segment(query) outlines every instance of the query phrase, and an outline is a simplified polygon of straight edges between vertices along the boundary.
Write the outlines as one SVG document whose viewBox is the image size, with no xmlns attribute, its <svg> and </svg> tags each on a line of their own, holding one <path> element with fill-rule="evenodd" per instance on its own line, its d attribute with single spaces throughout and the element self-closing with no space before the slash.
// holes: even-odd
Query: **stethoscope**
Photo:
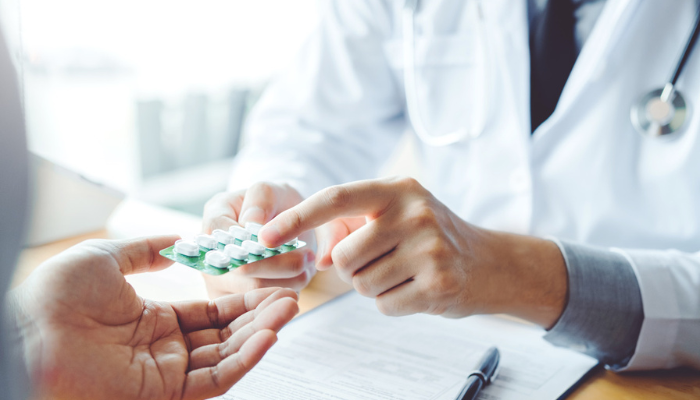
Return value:
<svg viewBox="0 0 700 400">
<path fill-rule="evenodd" d="M 407 114 L 414 131 L 421 141 L 432 146 L 446 146 L 470 138 L 476 138 L 484 131 L 488 114 L 489 97 L 488 78 L 487 74 L 489 69 L 485 63 L 478 63 L 480 69 L 476 85 L 477 100 L 472 125 L 468 128 L 462 128 L 449 133 L 438 135 L 431 134 L 424 125 L 419 109 L 416 85 L 415 60 L 414 23 L 418 0 L 405 0 L 402 16 L 403 32 L 403 52 L 404 72 L 403 76 L 407 105 Z M 676 88 L 677 81 L 692 51 L 700 33 L 700 9 L 699 7 L 694 27 L 670 80 L 663 88 L 653 90 L 640 98 L 631 108 L 630 115 L 632 124 L 639 133 L 648 137 L 658 137 L 670 135 L 681 131 L 690 117 L 690 109 L 684 97 Z M 479 16 L 477 26 L 480 31 L 477 36 L 482 39 L 478 44 L 484 60 L 488 60 L 486 40 L 479 2 L 475 2 Z"/>
<path fill-rule="evenodd" d="M 660 137 L 680 132 L 690 118 L 690 110 L 684 97 L 676 88 L 676 83 L 692 51 L 700 33 L 700 7 L 699 7 L 693 31 L 689 37 L 681 57 L 678 62 L 670 81 L 662 88 L 651 91 L 643 96 L 632 106 L 630 115 L 633 127 L 641 134 L 650 137 Z"/>
</svg>

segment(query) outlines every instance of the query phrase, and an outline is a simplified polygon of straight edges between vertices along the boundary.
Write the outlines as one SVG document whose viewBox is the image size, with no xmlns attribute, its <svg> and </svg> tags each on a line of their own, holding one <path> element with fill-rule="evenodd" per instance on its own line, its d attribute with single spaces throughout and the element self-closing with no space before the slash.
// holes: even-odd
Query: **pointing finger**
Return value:
<svg viewBox="0 0 700 400">
<path fill-rule="evenodd" d="M 370 216 L 375 217 L 382 214 L 389 206 L 397 194 L 389 188 L 383 180 L 366 180 L 330 187 L 318 192 L 296 206 L 291 208 L 277 216 L 260 230 L 258 238 L 266 247 L 276 247 L 298 236 L 304 232 L 313 229 L 333 220 L 342 217 Z"/>
</svg>

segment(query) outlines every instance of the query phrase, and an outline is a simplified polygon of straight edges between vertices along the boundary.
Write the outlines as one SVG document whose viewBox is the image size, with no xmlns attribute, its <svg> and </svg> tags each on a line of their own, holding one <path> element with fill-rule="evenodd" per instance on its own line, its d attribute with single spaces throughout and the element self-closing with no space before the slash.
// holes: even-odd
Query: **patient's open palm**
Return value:
<svg viewBox="0 0 700 400">
<path fill-rule="evenodd" d="M 222 394 L 256 364 L 276 339 L 275 332 L 291 319 L 298 310 L 294 291 L 271 288 L 223 297 L 211 302 L 199 301 L 176 303 L 157 302 L 141 299 L 122 275 L 160 269 L 168 265 L 169 261 L 158 256 L 157 251 L 173 243 L 174 236 L 125 242 L 91 241 L 73 248 L 43 264 L 18 291 L 16 304 L 24 308 L 23 328 L 26 334 L 30 368 L 46 393 L 53 398 L 168 399 L 200 399 Z"/>
</svg>

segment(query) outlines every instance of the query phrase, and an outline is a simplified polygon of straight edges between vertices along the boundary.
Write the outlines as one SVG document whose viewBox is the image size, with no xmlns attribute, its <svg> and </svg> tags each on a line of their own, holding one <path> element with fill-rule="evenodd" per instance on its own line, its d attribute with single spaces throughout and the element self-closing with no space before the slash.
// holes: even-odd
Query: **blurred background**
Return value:
<svg viewBox="0 0 700 400">
<path fill-rule="evenodd" d="M 149 202 L 197 214 L 208 197 L 225 188 L 229 162 L 239 148 L 246 114 L 267 82 L 290 61 L 317 23 L 316 0 L 174 0 L 124 0 L 117 2 L 81 0 L 0 0 L 0 16 L 17 65 L 23 91 L 31 152 L 91 180 Z"/>
<path fill-rule="evenodd" d="M 34 180 L 34 201 L 27 245 L 33 246 L 106 228 L 110 237 L 125 237 L 156 233 L 197 233 L 204 203 L 215 193 L 226 189 L 232 159 L 245 143 L 245 117 L 271 79 L 289 64 L 318 23 L 317 0 L 124 0 L 117 2 L 86 0 L 0 0 L 0 22 L 15 62 L 25 109 Z M 415 169 L 408 139 L 385 174 L 408 173 Z"/>
<path fill-rule="evenodd" d="M 33 183 L 33 192 L 26 251 L 22 253 L 13 285 L 19 284 L 43 260 L 72 245 L 89 238 L 121 238 L 173 232 L 187 237 L 200 231 L 203 205 L 213 194 L 226 189 L 231 161 L 244 141 L 242 133 L 246 115 L 266 85 L 295 55 L 318 22 L 316 0 L 124 0 L 113 2 L 89 0 L 0 0 L 0 24 L 15 62 L 27 124 Z M 164 271 L 128 277 L 140 294 L 160 301 L 207 297 L 200 275 L 187 267 L 177 266 Z"/>
<path fill-rule="evenodd" d="M 268 82 L 289 64 L 318 23 L 317 0 L 123 0 L 116 2 L 87 0 L 0 0 L 0 23 L 15 62 L 27 124 L 33 183 L 32 205 L 25 249 L 13 284 L 19 284 L 40 262 L 72 245 L 89 238 L 118 238 L 175 233 L 187 238 L 201 231 L 201 216 L 205 202 L 216 193 L 226 189 L 232 159 L 245 143 L 246 117 Z M 178 265 L 158 273 L 129 276 L 128 280 L 143 296 L 161 300 L 206 298 L 202 279 L 196 271 Z M 384 175 L 405 174 L 418 175 L 409 135 L 390 160 Z M 323 298 L 333 295 L 319 290 Z"/>
</svg>

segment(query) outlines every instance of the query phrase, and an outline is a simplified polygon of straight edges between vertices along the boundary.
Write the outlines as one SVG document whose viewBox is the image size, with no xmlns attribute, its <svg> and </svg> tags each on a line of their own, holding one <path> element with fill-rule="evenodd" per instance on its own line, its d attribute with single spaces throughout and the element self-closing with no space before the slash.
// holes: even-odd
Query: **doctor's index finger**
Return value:
<svg viewBox="0 0 700 400">
<path fill-rule="evenodd" d="M 391 203 L 397 193 L 383 180 L 365 180 L 329 187 L 318 192 L 296 206 L 281 213 L 261 229 L 258 236 L 259 240 L 271 247 L 278 246 L 298 236 L 304 232 L 320 226 L 337 218 L 363 216 L 376 216 L 382 213 Z"/>
</svg>

